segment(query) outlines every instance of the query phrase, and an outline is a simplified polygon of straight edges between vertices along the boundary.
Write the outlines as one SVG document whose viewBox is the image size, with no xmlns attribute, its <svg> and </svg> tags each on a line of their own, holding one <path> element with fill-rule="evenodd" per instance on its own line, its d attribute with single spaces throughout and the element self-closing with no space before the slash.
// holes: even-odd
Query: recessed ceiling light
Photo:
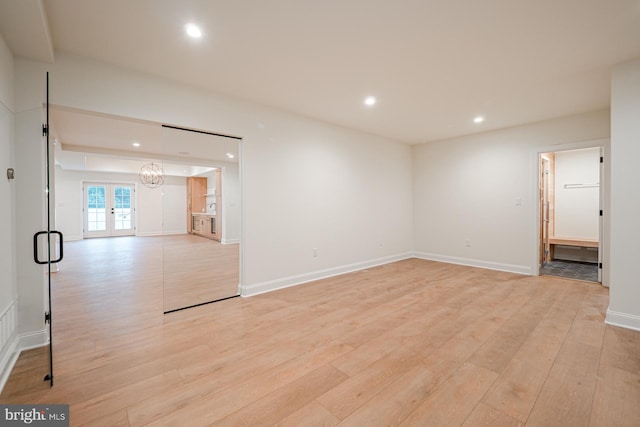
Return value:
<svg viewBox="0 0 640 427">
<path fill-rule="evenodd" d="M 364 101 L 365 105 L 369 106 L 373 106 L 377 101 L 375 97 L 373 96 L 367 96 Z"/>
<path fill-rule="evenodd" d="M 235 156 L 231 153 L 227 153 L 226 155 L 229 159 L 233 159 Z"/>
<path fill-rule="evenodd" d="M 189 36 L 193 38 L 199 38 L 202 36 L 202 32 L 198 26 L 192 23 L 190 23 L 186 25 L 186 31 Z"/>
<path fill-rule="evenodd" d="M 138 142 L 134 142 L 131 144 L 135 147 L 140 147 L 141 144 Z"/>
<path fill-rule="evenodd" d="M 484 122 L 485 118 L 482 116 L 478 116 L 473 119 L 473 121 L 474 123 L 479 124 L 483 122 Z"/>
</svg>

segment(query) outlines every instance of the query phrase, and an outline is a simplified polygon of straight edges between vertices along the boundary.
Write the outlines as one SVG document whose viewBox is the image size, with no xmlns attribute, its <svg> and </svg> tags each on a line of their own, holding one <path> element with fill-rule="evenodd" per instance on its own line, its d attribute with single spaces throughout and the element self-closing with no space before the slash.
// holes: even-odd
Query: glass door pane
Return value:
<svg viewBox="0 0 640 427">
<path fill-rule="evenodd" d="M 133 185 L 120 185 L 114 184 L 112 186 L 111 235 L 134 235 L 134 207 L 133 203 L 134 189 Z"/>
<path fill-rule="evenodd" d="M 84 237 L 103 237 L 108 235 L 107 214 L 107 189 L 106 185 L 96 184 L 85 184 L 85 220 Z"/>
<path fill-rule="evenodd" d="M 200 131 L 163 127 L 163 153 L 166 159 L 182 158 L 181 162 L 164 160 L 163 165 L 166 176 L 163 188 L 163 218 L 164 232 L 163 241 L 164 311 L 169 312 L 233 297 L 239 295 L 240 271 L 239 257 L 240 251 L 240 201 L 239 166 L 238 162 L 240 142 L 238 138 L 227 137 Z"/>
</svg>

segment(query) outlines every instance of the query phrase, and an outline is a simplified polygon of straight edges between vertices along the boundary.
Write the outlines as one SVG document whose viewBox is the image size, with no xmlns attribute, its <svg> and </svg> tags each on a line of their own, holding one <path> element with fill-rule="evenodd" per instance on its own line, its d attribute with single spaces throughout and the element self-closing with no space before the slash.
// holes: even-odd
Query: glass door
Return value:
<svg viewBox="0 0 640 427">
<path fill-rule="evenodd" d="M 51 275 L 54 271 L 52 267 L 63 259 L 63 236 L 61 232 L 51 229 L 54 222 L 53 212 L 51 206 L 56 202 L 52 191 L 54 178 L 52 172 L 54 165 L 53 145 L 50 139 L 49 110 L 49 73 L 46 72 L 46 101 L 44 105 L 44 121 L 42 129 L 43 142 L 45 146 L 45 185 L 44 192 L 46 211 L 46 230 L 36 232 L 33 237 L 33 254 L 35 264 L 46 265 L 46 275 L 47 279 L 46 288 L 47 299 L 45 317 L 45 324 L 48 324 L 49 348 L 49 372 L 44 376 L 44 380 L 49 382 L 50 386 L 54 386 L 53 365 L 52 308 L 51 299 Z"/>
<path fill-rule="evenodd" d="M 171 312 L 239 296 L 240 272 L 240 179 L 239 169 L 240 138 L 226 136 L 198 130 L 186 129 L 163 125 L 162 134 L 164 159 L 163 170 L 165 177 L 163 188 L 163 267 L 164 313 Z"/>
<path fill-rule="evenodd" d="M 135 235 L 135 223 L 134 218 L 135 210 L 134 205 L 135 188 L 134 184 L 88 183 L 84 183 L 84 238 L 120 236 Z"/>
</svg>

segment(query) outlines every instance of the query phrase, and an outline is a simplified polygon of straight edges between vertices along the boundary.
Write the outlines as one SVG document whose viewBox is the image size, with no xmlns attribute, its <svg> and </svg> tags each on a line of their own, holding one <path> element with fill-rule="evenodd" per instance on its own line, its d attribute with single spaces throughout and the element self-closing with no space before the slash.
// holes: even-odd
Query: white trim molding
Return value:
<svg viewBox="0 0 640 427">
<path fill-rule="evenodd" d="M 499 263 L 480 260 L 470 259 L 420 252 L 415 252 L 413 257 L 421 259 L 447 263 L 487 269 L 507 272 L 526 275 L 531 275 L 531 267 L 527 266 Z"/>
<path fill-rule="evenodd" d="M 170 230 L 159 232 L 137 232 L 135 233 L 135 237 L 156 237 L 160 236 L 177 235 L 186 235 L 188 234 L 186 230 L 187 229 L 183 230 Z"/>
<path fill-rule="evenodd" d="M 633 330 L 640 331 L 640 316 L 624 313 L 613 311 L 608 307 L 606 315 L 605 323 L 611 325 Z"/>
<path fill-rule="evenodd" d="M 223 244 L 238 244 L 240 243 L 240 239 L 222 239 L 220 243 Z"/>
<path fill-rule="evenodd" d="M 241 296 L 246 297 L 252 296 L 285 288 L 295 286 L 314 281 L 335 276 L 365 269 L 394 262 L 412 258 L 413 254 L 409 252 L 401 254 L 370 260 L 341 266 L 298 275 L 250 285 L 246 285 L 242 287 Z"/>
<path fill-rule="evenodd" d="M 18 345 L 19 341 L 18 334 L 18 327 L 17 314 L 18 308 L 17 299 L 16 297 L 0 315 L 0 393 L 1 393 L 17 360 L 20 353 Z"/>
<path fill-rule="evenodd" d="M 45 346 L 49 343 L 48 329 L 44 329 L 42 330 L 21 334 L 19 337 L 19 343 L 20 351 L 24 351 Z"/>
</svg>

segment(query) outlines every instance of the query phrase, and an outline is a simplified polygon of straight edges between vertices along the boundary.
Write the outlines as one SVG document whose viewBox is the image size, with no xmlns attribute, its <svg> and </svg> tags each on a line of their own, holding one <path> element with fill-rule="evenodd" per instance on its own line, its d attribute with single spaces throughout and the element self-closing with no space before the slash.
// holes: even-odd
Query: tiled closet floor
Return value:
<svg viewBox="0 0 640 427">
<path fill-rule="evenodd" d="M 597 264 L 593 263 L 559 260 L 554 260 L 546 263 L 540 270 L 540 275 L 548 275 L 588 281 L 594 282 L 598 282 L 598 271 Z"/>
</svg>

